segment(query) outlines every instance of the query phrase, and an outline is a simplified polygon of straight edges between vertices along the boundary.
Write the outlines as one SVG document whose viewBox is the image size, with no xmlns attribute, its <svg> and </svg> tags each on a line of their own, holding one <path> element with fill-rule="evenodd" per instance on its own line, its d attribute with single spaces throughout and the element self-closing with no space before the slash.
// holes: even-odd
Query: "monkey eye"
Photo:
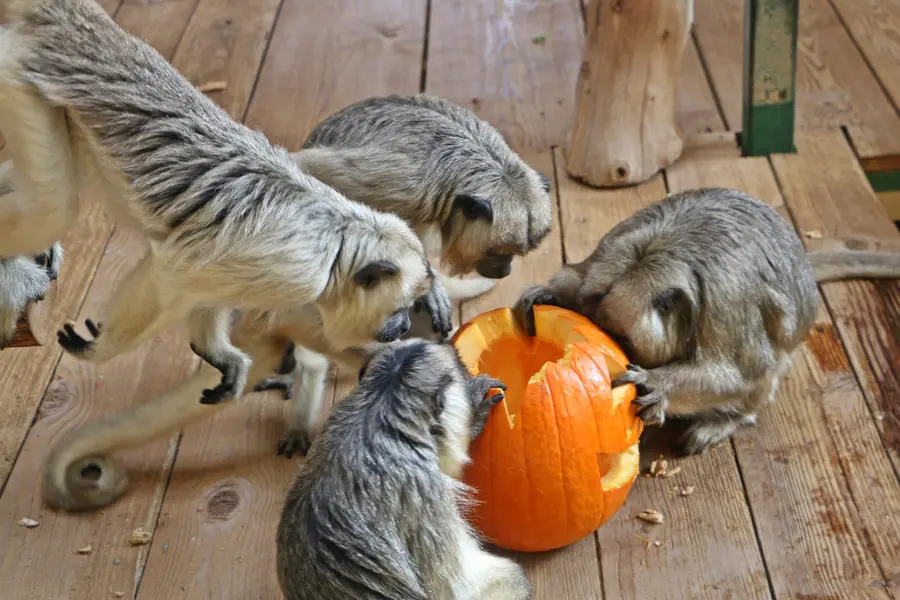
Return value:
<svg viewBox="0 0 900 600">
<path fill-rule="evenodd" d="M 484 219 L 490 222 L 493 222 L 493 213 L 491 205 L 487 202 L 471 196 L 465 195 L 457 195 L 455 202 L 456 206 L 461 210 L 466 218 L 470 220 Z"/>
</svg>

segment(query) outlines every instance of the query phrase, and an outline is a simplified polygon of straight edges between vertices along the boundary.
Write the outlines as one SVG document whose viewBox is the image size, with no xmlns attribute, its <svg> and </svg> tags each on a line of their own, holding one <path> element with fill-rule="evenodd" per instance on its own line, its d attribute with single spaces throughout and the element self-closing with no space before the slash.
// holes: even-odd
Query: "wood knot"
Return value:
<svg viewBox="0 0 900 600">
<path fill-rule="evenodd" d="M 233 489 L 229 488 L 225 488 L 219 490 L 212 494 L 207 502 L 206 508 L 209 519 L 221 521 L 227 520 L 239 505 L 240 501 L 239 494 Z"/>
<path fill-rule="evenodd" d="M 668 41 L 671 35 L 670 31 L 665 29 L 661 35 L 661 43 L 664 44 Z"/>
<path fill-rule="evenodd" d="M 617 183 L 622 183 L 627 181 L 630 175 L 630 171 L 626 165 L 620 165 L 613 168 L 611 175 L 611 180 Z"/>
<path fill-rule="evenodd" d="M 45 394 L 41 403 L 39 413 L 39 418 L 44 417 L 61 409 L 75 398 L 75 390 L 73 385 L 67 380 L 63 378 L 58 378 L 51 383 L 46 390 Z"/>
</svg>

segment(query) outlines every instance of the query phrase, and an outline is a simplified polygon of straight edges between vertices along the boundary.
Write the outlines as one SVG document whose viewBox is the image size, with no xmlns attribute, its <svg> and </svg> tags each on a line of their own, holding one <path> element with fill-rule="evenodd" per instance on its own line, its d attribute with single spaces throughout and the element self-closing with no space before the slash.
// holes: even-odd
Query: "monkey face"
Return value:
<svg viewBox="0 0 900 600">
<path fill-rule="evenodd" d="M 484 278 L 501 279 L 511 274 L 513 258 L 528 254 L 540 244 L 549 232 L 552 218 L 552 202 L 549 194 L 550 182 L 548 178 L 520 162 L 501 174 L 483 173 L 481 178 L 465 182 L 457 188 L 466 191 L 455 196 L 450 217 L 442 228 L 442 265 L 446 266 L 451 276 L 476 272 Z"/>
<path fill-rule="evenodd" d="M 410 310 L 415 300 L 430 291 L 434 275 L 426 259 L 421 241 L 403 221 L 392 215 L 381 214 L 378 216 L 392 226 L 376 235 L 354 237 L 353 243 L 357 246 L 349 251 L 345 248 L 337 262 L 347 262 L 332 267 L 333 274 L 337 271 L 350 272 L 350 276 L 332 286 L 315 304 L 321 317 L 323 333 L 331 346 L 338 350 L 365 346 L 371 343 L 390 343 L 405 335 L 410 327 Z"/>
<path fill-rule="evenodd" d="M 583 313 L 618 342 L 632 361 L 646 368 L 656 367 L 683 356 L 691 350 L 696 324 L 696 285 L 689 267 L 665 255 L 647 255 L 636 258 L 634 254 L 624 254 L 616 252 L 597 259 L 591 266 L 579 295 L 579 304 Z"/>
</svg>

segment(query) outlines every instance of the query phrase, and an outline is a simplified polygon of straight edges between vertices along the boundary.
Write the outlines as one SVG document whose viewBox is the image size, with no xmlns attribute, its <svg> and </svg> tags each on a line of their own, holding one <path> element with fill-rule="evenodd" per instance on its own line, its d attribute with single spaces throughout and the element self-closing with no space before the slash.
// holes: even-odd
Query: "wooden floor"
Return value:
<svg viewBox="0 0 900 600">
<path fill-rule="evenodd" d="M 462 307 L 463 319 L 514 300 L 526 282 L 544 282 L 564 260 L 580 260 L 615 222 L 668 192 L 709 184 L 738 187 L 771 203 L 792 219 L 808 247 L 900 247 L 900 235 L 876 200 L 858 161 L 900 155 L 900 0 L 801 0 L 798 155 L 740 159 L 733 132 L 740 126 L 742 0 L 696 0 L 694 37 L 685 61 L 678 115 L 692 146 L 676 165 L 638 188 L 592 191 L 567 179 L 561 166 L 584 33 L 580 0 L 103 0 L 120 25 L 154 45 L 197 85 L 225 81 L 226 89 L 209 94 L 229 112 L 293 151 L 319 119 L 367 95 L 425 90 L 470 107 L 498 127 L 533 166 L 554 175 L 558 211 L 552 235 L 494 293 Z M 676 462 L 683 470 L 672 478 L 639 478 L 619 514 L 593 536 L 558 552 L 518 557 L 528 568 L 537 599 L 899 599 L 900 587 L 900 282 L 823 285 L 821 313 L 775 403 L 763 412 L 759 425 L 703 456 Z M 99 368 L 62 355 L 57 345 L 0 354 L 0 597 L 5 599 L 279 599 L 274 573 L 274 528 L 297 461 L 275 456 L 275 441 L 282 435 L 285 404 L 272 395 L 256 394 L 174 437 L 123 455 L 134 477 L 126 496 L 105 511 L 66 516 L 42 507 L 38 473 L 48 449 L 65 431 L 168 388 L 197 367 L 183 332 L 171 331 Z M 136 262 L 138 244 L 89 201 L 77 226 L 64 242 L 67 251 L 54 319 L 100 315 L 112 288 Z M 632 517 L 647 507 L 664 513 L 664 525 L 649 525 Z M 155 533 L 149 545 L 130 546 L 128 537 L 140 525 Z M 18 525 L 23 517 L 40 522 L 34 529 Z M 696 490 L 688 497 L 674 491 L 687 485 Z"/>
</svg>

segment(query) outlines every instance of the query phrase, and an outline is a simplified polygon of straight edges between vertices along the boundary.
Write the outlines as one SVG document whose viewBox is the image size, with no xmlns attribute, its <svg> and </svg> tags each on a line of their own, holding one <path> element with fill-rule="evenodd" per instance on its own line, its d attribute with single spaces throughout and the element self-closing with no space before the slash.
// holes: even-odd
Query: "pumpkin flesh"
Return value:
<svg viewBox="0 0 900 600">
<path fill-rule="evenodd" d="M 592 532 L 620 508 L 638 472 L 637 443 L 643 428 L 631 404 L 636 392 L 631 383 L 611 390 L 609 381 L 623 371 L 628 360 L 612 340 L 581 316 L 556 307 L 535 307 L 536 336 L 532 339 L 519 329 L 510 309 L 500 309 L 481 315 L 460 328 L 453 340 L 464 363 L 473 374 L 488 373 L 507 384 L 505 399 L 492 411 L 484 431 L 471 447 L 472 462 L 463 478 L 477 490 L 473 524 L 495 544 L 513 550 L 536 551 L 562 547 Z"/>
</svg>

